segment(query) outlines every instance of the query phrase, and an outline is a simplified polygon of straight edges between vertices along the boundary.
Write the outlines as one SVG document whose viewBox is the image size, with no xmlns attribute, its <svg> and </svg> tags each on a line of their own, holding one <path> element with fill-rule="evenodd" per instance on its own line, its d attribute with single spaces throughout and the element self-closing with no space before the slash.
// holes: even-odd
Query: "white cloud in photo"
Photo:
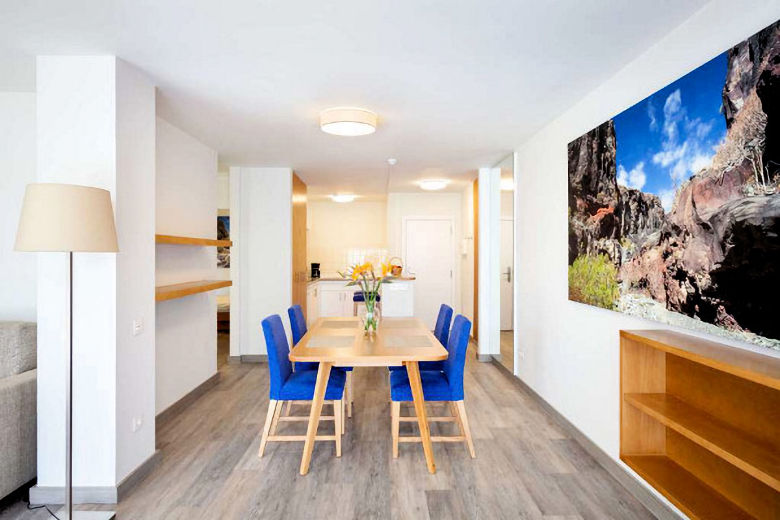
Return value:
<svg viewBox="0 0 780 520">
<path fill-rule="evenodd" d="M 673 146 L 669 143 L 665 142 L 663 147 L 664 149 L 654 154 L 652 158 L 652 162 L 666 168 L 673 163 L 678 161 L 686 155 L 688 145 L 687 141 L 678 146 Z"/>
<path fill-rule="evenodd" d="M 656 110 L 654 104 L 652 103 L 652 99 L 648 99 L 647 106 L 647 113 L 650 120 L 649 127 L 650 131 L 658 131 L 658 123 L 656 115 Z"/>
<path fill-rule="evenodd" d="M 700 153 L 692 158 L 690 162 L 690 173 L 693 175 L 699 173 L 701 170 L 709 167 L 712 161 L 712 155 L 708 155 Z"/>
<path fill-rule="evenodd" d="M 675 188 L 662 190 L 658 195 L 662 206 L 665 212 L 670 212 L 672 208 L 676 192 Z"/>
<path fill-rule="evenodd" d="M 617 174 L 617 183 L 626 187 L 641 190 L 646 182 L 646 174 L 644 170 L 644 162 L 642 161 L 635 165 L 630 171 L 626 171 L 623 165 L 618 165 Z"/>
</svg>

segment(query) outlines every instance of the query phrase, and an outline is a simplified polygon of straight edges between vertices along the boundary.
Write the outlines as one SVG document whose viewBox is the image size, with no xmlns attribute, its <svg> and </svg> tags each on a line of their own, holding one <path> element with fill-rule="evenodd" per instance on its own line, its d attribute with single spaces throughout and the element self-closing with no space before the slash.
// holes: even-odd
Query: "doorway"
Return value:
<svg viewBox="0 0 780 520">
<path fill-rule="evenodd" d="M 497 165 L 500 170 L 500 219 L 499 244 L 500 310 L 499 329 L 500 347 L 499 362 L 511 373 L 515 374 L 514 323 L 514 288 L 515 278 L 514 265 L 515 249 L 514 174 L 514 153 Z"/>
<path fill-rule="evenodd" d="M 414 315 L 422 320 L 430 330 L 434 329 L 440 305 L 444 303 L 453 306 L 454 259 L 453 220 L 447 217 L 408 217 L 403 219 L 403 254 L 408 272 L 416 277 L 414 304 Z"/>
</svg>

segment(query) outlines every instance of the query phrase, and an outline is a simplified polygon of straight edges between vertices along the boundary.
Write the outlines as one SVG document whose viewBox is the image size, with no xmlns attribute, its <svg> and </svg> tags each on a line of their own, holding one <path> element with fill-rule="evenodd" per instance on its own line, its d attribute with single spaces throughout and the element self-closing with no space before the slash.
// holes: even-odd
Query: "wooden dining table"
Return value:
<svg viewBox="0 0 780 520">
<path fill-rule="evenodd" d="M 300 468 L 301 476 L 308 473 L 315 439 L 328 381 L 332 367 L 364 367 L 403 366 L 407 369 L 427 467 L 430 474 L 436 471 L 419 370 L 418 362 L 445 360 L 449 353 L 418 318 L 382 318 L 376 332 L 369 335 L 363 331 L 361 319 L 354 317 L 342 318 L 320 318 L 291 351 L 288 358 L 294 362 L 319 362 L 319 366 Z"/>
</svg>

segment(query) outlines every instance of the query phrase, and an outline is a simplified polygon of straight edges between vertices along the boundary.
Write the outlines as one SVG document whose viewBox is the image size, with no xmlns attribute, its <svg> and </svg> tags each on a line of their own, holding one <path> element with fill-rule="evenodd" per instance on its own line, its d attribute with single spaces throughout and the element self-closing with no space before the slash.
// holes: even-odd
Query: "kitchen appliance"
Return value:
<svg viewBox="0 0 780 520">
<path fill-rule="evenodd" d="M 312 279 L 316 279 L 320 278 L 320 263 L 311 263 L 311 277 Z"/>
</svg>

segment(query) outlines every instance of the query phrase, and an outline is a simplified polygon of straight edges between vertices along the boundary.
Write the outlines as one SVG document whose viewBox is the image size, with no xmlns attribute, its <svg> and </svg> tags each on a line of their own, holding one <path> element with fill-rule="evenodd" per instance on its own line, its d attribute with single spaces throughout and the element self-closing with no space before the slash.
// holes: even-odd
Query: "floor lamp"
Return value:
<svg viewBox="0 0 780 520">
<path fill-rule="evenodd" d="M 66 252 L 69 266 L 69 354 L 67 358 L 66 415 L 66 459 L 65 504 L 62 512 L 68 516 L 60 515 L 61 520 L 70 519 L 111 520 L 115 513 L 107 511 L 72 511 L 72 407 L 73 375 L 73 252 L 118 252 L 112 204 L 109 191 L 91 187 L 62 184 L 31 184 L 27 186 L 17 233 L 15 249 L 19 251 Z"/>
</svg>

